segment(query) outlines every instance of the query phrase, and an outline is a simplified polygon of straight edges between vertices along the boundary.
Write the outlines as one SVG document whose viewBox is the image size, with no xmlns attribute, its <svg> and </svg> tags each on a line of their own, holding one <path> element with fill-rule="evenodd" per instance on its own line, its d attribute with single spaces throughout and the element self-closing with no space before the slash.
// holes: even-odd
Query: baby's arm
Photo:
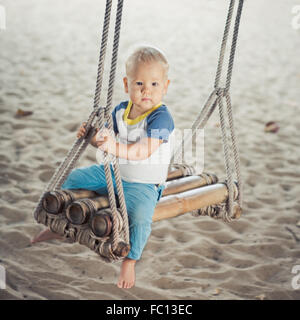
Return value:
<svg viewBox="0 0 300 320">
<path fill-rule="evenodd" d="M 159 147 L 163 141 L 158 139 L 152 138 L 147 137 L 140 140 L 139 142 L 131 144 L 126 144 L 116 143 L 116 156 L 122 158 L 130 160 L 144 160 L 150 157 Z"/>
<path fill-rule="evenodd" d="M 116 156 L 117 157 L 130 160 L 143 160 L 148 158 L 152 153 L 156 151 L 163 141 L 163 140 L 152 138 L 147 137 L 142 139 L 138 142 L 130 144 L 124 144 L 116 142 L 114 137 L 109 133 L 109 130 L 105 129 L 98 134 L 96 138 L 96 145 L 103 151 L 107 152 Z"/>
</svg>

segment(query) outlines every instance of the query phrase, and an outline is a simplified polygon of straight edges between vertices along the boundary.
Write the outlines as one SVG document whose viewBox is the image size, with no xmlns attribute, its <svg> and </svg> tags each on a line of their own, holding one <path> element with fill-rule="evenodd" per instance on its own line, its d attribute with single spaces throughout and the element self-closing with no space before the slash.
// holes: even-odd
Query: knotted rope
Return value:
<svg viewBox="0 0 300 320">
<path fill-rule="evenodd" d="M 113 91 L 117 64 L 118 50 L 121 26 L 123 4 L 123 0 L 118 0 L 113 47 L 110 75 L 107 99 L 107 103 L 105 108 L 99 106 L 103 80 L 105 56 L 106 55 L 112 4 L 112 0 L 107 0 L 106 5 L 103 26 L 101 45 L 98 66 L 94 102 L 94 108 L 85 124 L 86 131 L 86 135 L 76 140 L 65 158 L 55 172 L 41 196 L 34 211 L 34 216 L 37 221 L 41 221 L 38 216 L 42 211 L 42 204 L 44 196 L 48 191 L 60 189 L 65 180 L 88 145 L 91 139 L 94 135 L 96 131 L 94 121 L 98 126 L 99 130 L 105 127 L 106 121 L 110 130 L 112 129 L 112 119 L 111 115 Z M 120 258 L 112 252 L 117 249 L 118 244 L 121 240 L 120 233 L 118 229 L 116 197 L 114 189 L 110 165 L 107 155 L 104 156 L 104 166 L 110 205 L 112 211 L 113 225 L 114 225 L 111 246 L 109 243 L 105 246 L 98 244 L 100 248 L 104 247 L 109 254 L 109 260 L 116 260 Z M 114 173 L 116 182 L 121 214 L 124 226 L 123 233 L 125 244 L 129 244 L 129 234 L 128 219 L 119 166 L 115 156 L 113 162 Z"/>
<path fill-rule="evenodd" d="M 242 205 L 242 182 L 240 170 L 240 164 L 237 140 L 235 133 L 232 108 L 229 90 L 230 88 L 237 42 L 240 21 L 244 0 L 239 0 L 239 2 L 234 27 L 232 39 L 229 59 L 226 77 L 226 83 L 224 88 L 220 87 L 220 83 L 224 61 L 225 54 L 235 5 L 235 0 L 231 0 L 229 6 L 218 62 L 214 86 L 214 89 L 192 126 L 191 134 L 183 140 L 181 144 L 175 151 L 171 160 L 171 163 L 179 163 L 183 160 L 182 151 L 185 145 L 195 137 L 197 129 L 203 129 L 218 104 L 222 138 L 225 166 L 227 178 L 228 196 L 228 200 L 226 210 L 218 210 L 222 213 L 222 217 L 225 222 L 231 222 L 233 215 L 234 191 L 234 185 L 233 176 L 235 170 L 238 184 L 238 204 L 241 209 Z M 229 126 L 231 147 L 230 148 L 227 135 L 225 113 L 223 103 L 224 97 L 226 101 L 228 122 Z M 234 168 L 232 168 L 232 164 L 230 150 L 233 154 L 233 162 Z"/>
<path fill-rule="evenodd" d="M 98 118 L 98 124 L 100 129 L 104 129 L 104 118 L 106 119 L 110 132 L 113 132 L 113 122 L 111 113 L 112 109 L 112 102 L 115 78 L 117 65 L 119 42 L 121 27 L 123 0 L 119 0 L 117 8 L 116 17 L 114 36 L 112 57 L 111 64 L 107 97 L 106 108 L 101 110 L 100 116 Z M 107 183 L 109 200 L 113 219 L 113 240 L 112 245 L 114 250 L 115 249 L 120 238 L 120 235 L 116 227 L 117 225 L 117 208 L 109 160 L 108 161 L 108 156 L 105 152 L 104 157 L 104 166 Z M 121 215 L 124 221 L 124 227 L 123 229 L 125 242 L 129 243 L 129 231 L 127 211 L 119 167 L 119 164 L 115 156 L 113 156 L 113 165 L 116 184 L 119 199 Z"/>
</svg>

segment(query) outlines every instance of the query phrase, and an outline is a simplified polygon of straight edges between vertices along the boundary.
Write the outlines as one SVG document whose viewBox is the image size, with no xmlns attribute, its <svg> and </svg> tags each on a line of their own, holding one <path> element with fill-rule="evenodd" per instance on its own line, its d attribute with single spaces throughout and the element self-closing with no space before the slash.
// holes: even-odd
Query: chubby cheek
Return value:
<svg viewBox="0 0 300 320">
<path fill-rule="evenodd" d="M 131 100 L 135 100 L 140 98 L 141 94 L 142 93 L 138 90 L 129 90 L 129 93 Z"/>
<path fill-rule="evenodd" d="M 160 92 L 155 92 L 152 96 L 152 98 L 158 102 L 163 98 L 164 94 L 162 91 L 158 91 Z"/>
</svg>

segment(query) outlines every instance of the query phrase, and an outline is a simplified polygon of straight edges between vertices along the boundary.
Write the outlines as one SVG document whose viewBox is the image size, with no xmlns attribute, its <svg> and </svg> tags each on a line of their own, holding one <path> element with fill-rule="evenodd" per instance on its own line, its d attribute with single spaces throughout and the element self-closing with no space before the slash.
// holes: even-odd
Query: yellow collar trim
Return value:
<svg viewBox="0 0 300 320">
<path fill-rule="evenodd" d="M 128 119 L 128 116 L 130 112 L 131 108 L 133 104 L 131 100 L 130 100 L 125 110 L 123 117 L 124 122 L 129 125 L 132 125 L 136 124 L 141 121 L 145 118 L 151 113 L 155 110 L 159 108 L 162 104 L 163 103 L 160 103 L 153 107 L 149 110 L 143 114 L 139 116 L 134 119 Z"/>
</svg>

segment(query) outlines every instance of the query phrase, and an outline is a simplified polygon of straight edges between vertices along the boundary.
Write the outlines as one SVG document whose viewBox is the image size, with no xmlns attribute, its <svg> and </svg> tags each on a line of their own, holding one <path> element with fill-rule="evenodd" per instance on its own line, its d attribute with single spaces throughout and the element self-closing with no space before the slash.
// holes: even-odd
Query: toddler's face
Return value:
<svg viewBox="0 0 300 320">
<path fill-rule="evenodd" d="M 157 62 L 150 62 L 146 63 L 141 63 L 137 65 L 134 71 L 129 75 L 123 79 L 124 83 L 125 92 L 129 94 L 131 101 L 132 99 L 133 104 L 141 108 L 142 110 L 147 111 L 161 102 L 163 97 L 167 92 L 168 86 L 170 81 L 166 78 L 165 70 L 161 63 Z"/>
</svg>

